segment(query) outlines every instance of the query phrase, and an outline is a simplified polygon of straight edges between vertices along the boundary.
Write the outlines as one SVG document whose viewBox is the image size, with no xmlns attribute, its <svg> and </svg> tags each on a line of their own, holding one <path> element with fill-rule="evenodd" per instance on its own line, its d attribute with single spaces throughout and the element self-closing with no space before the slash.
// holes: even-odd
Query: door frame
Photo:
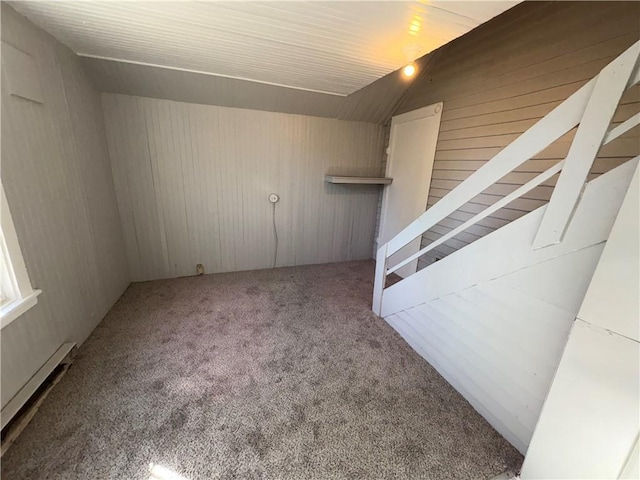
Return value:
<svg viewBox="0 0 640 480">
<path fill-rule="evenodd" d="M 435 158 L 436 147 L 440 129 L 443 106 L 443 102 L 440 102 L 392 117 L 389 135 L 389 145 L 386 151 L 387 158 L 386 161 L 385 176 L 390 177 L 394 161 L 393 153 L 396 146 L 394 131 L 397 126 L 407 122 L 434 116 L 437 117 L 437 130 L 433 139 L 427 144 L 425 158 L 429 164 L 428 169 L 429 173 L 426 185 L 426 195 L 424 201 L 424 209 L 420 214 L 427 210 L 426 209 L 432 177 Z M 382 197 L 378 235 L 376 240 L 377 250 L 383 245 L 380 242 L 383 229 L 383 225 L 386 219 L 389 199 L 389 185 L 384 188 Z M 418 259 L 402 268 L 414 274 L 417 269 Z M 418 247 L 417 252 L 420 248 L 418 243 Z"/>
</svg>

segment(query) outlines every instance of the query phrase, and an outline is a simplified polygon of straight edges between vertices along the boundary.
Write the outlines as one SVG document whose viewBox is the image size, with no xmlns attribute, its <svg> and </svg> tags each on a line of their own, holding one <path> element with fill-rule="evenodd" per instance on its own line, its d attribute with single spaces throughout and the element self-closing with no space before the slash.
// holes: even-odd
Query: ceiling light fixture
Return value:
<svg viewBox="0 0 640 480">
<path fill-rule="evenodd" d="M 403 67 L 402 72 L 402 73 L 405 78 L 412 78 L 415 74 L 417 70 L 415 63 L 411 62 Z"/>
<path fill-rule="evenodd" d="M 418 68 L 414 61 L 419 55 L 422 49 L 419 45 L 414 44 L 405 46 L 402 50 L 403 53 L 408 62 L 402 69 L 402 76 L 406 79 L 410 79 L 414 77 L 417 72 Z"/>
</svg>

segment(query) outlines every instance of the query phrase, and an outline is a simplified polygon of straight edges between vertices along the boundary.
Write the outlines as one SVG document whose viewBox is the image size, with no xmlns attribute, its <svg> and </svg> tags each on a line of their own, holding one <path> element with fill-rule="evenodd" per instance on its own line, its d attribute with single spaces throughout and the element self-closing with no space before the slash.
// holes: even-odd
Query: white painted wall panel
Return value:
<svg viewBox="0 0 640 480">
<path fill-rule="evenodd" d="M 480 414 L 499 432 L 507 432 L 507 427 L 500 418 L 495 416 L 493 412 L 486 409 L 484 404 L 488 403 L 488 398 L 485 392 L 475 386 L 473 375 L 465 370 L 461 370 L 449 361 L 450 357 L 446 355 L 439 355 L 437 359 L 431 352 L 442 351 L 437 337 L 430 336 L 426 338 L 418 335 L 409 325 L 402 321 L 403 315 L 392 315 L 386 319 L 393 328 L 424 358 L 431 363 L 446 380 L 459 391 Z"/>
<path fill-rule="evenodd" d="M 562 354 L 572 325 L 584 298 L 632 176 L 639 164 L 636 159 L 588 183 L 562 244 L 533 251 L 532 245 L 544 208 L 535 211 L 385 290 L 382 299 L 382 311 L 387 321 L 428 361 L 504 436 L 522 453 L 526 452 Z"/>
<path fill-rule="evenodd" d="M 119 95 L 102 94 L 109 146 L 118 200 L 133 278 L 143 280 L 196 274 L 196 263 L 202 263 L 208 273 L 273 267 L 275 242 L 272 223 L 272 207 L 267 196 L 274 191 L 282 197 L 275 210 L 279 241 L 277 266 L 284 266 L 370 258 L 380 187 L 363 185 L 335 185 L 324 182 L 325 173 L 376 176 L 380 174 L 383 148 L 383 128 L 373 124 L 240 109 L 199 105 Z"/>
<path fill-rule="evenodd" d="M 549 300 L 515 290 L 511 285 L 511 274 L 438 298 L 386 317 L 394 328 L 400 321 L 405 327 L 401 334 L 418 352 L 447 378 L 502 435 L 524 454 L 527 449 L 576 313 L 554 306 Z M 602 249 L 594 248 L 576 251 L 544 263 L 544 269 L 530 267 L 517 271 L 517 283 L 525 277 L 538 281 L 543 280 L 557 291 L 564 289 L 562 274 L 570 261 L 577 267 L 586 260 L 593 270 Z"/>
<path fill-rule="evenodd" d="M 640 228 L 638 222 L 640 215 L 640 170 L 636 169 L 633 180 L 629 187 L 625 200 L 618 214 L 608 241 L 597 269 L 592 280 L 585 300 L 581 307 L 579 316 L 582 320 L 640 342 L 640 275 L 638 270 L 640 263 Z"/>
<path fill-rule="evenodd" d="M 2 3 L 2 41 L 30 55 L 36 64 L 42 95 L 41 104 L 11 95 L 6 79 L 7 67 L 3 68 L 2 95 L 2 181 L 8 200 L 31 283 L 42 291 L 36 306 L 2 330 L 1 339 L 2 371 L 2 407 L 65 341 L 82 343 L 130 282 L 108 155 L 99 95 L 92 89 L 75 54 Z"/>
<path fill-rule="evenodd" d="M 543 411 L 523 467 L 522 479 L 548 479 L 569 478 L 592 479 L 614 479 L 619 477 L 632 452 L 638 436 L 640 393 L 640 346 L 638 342 L 610 332 L 577 319 L 572 331 Z"/>
<path fill-rule="evenodd" d="M 638 460 L 638 437 L 640 430 L 640 351 L 637 335 L 639 314 L 638 295 L 638 199 L 640 188 L 640 168 L 636 167 L 633 177 L 581 306 L 534 434 L 522 471 L 522 479 L 565 478 L 637 478 Z"/>
</svg>

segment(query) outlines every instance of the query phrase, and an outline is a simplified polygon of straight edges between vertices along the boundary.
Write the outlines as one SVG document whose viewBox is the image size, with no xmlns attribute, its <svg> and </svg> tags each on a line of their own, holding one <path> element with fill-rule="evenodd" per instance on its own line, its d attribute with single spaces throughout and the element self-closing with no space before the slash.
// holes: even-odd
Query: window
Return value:
<svg viewBox="0 0 640 480">
<path fill-rule="evenodd" d="M 6 326 L 36 304 L 37 298 L 41 291 L 32 289 L 19 245 L 14 225 L 3 188 L 1 187 L 0 210 L 0 312 L 1 329 Z"/>
</svg>

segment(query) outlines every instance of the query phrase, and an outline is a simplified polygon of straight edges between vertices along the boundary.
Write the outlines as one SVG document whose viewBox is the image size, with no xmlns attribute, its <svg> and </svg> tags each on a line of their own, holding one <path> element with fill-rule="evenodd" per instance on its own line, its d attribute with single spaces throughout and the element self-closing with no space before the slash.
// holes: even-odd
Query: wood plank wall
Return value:
<svg viewBox="0 0 640 480">
<path fill-rule="evenodd" d="M 444 107 L 427 209 L 596 74 L 612 60 L 640 38 L 640 2 L 524 2 L 438 50 L 425 71 L 417 78 L 394 113 L 399 114 L 442 101 Z M 423 236 L 423 246 L 436 239 L 546 169 L 565 156 L 574 131 L 564 137 L 446 219 Z M 419 264 L 421 268 L 457 250 L 545 203 L 549 198 L 555 178 L 422 257 Z M 590 174 L 592 178 L 611 169 L 627 159 L 640 154 L 640 128 L 635 129 L 602 150 Z M 635 87 L 626 93 L 613 121 L 617 124 L 640 110 L 640 87 Z"/>
<path fill-rule="evenodd" d="M 58 348 L 65 341 L 83 342 L 129 284 L 129 272 L 108 155 L 99 95 L 91 86 L 75 54 L 2 2 L 2 41 L 34 57 L 43 94 L 43 104 L 37 103 L 10 95 L 7 77 L 17 72 L 2 71 L 2 179 L 30 279 L 34 287 L 43 290 L 36 306 L 4 328 L 1 334 L 1 401 L 3 407 Z"/>
<path fill-rule="evenodd" d="M 324 180 L 324 173 L 373 176 L 380 174 L 384 137 L 383 127 L 375 124 L 178 102 L 121 95 L 102 94 L 111 162 L 133 280 L 146 280 L 196 274 L 196 264 L 203 263 L 206 273 L 272 268 L 275 256 L 275 242 L 269 193 L 278 193 L 281 199 L 276 208 L 278 239 L 277 267 L 371 258 L 380 186 L 327 184 Z"/>
</svg>

